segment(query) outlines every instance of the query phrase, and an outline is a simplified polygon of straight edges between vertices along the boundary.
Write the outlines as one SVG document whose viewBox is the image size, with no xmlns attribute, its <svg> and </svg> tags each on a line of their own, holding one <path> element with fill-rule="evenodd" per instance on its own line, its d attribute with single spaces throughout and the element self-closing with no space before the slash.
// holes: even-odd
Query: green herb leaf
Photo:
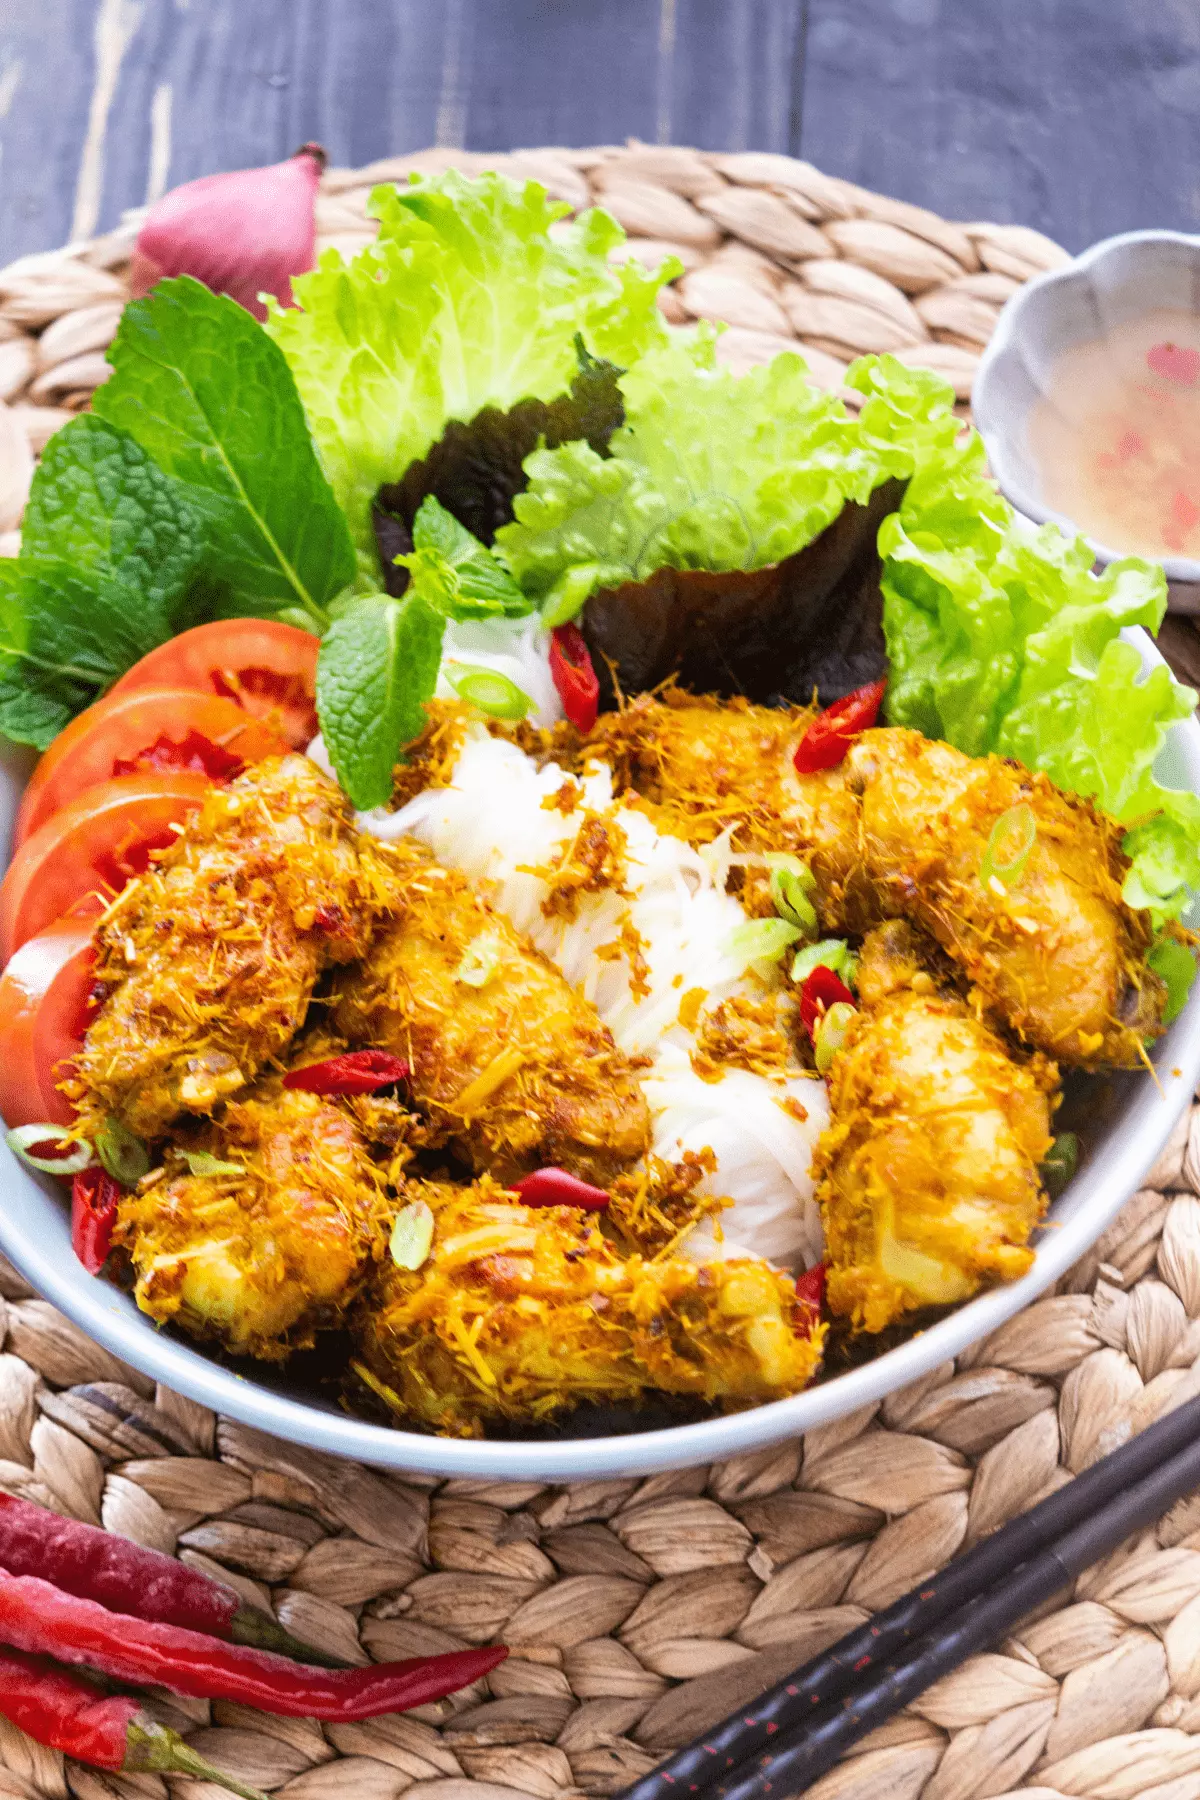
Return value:
<svg viewBox="0 0 1200 1800">
<path fill-rule="evenodd" d="M 408 1203 L 397 1215 L 389 1238 L 389 1251 L 395 1265 L 403 1270 L 416 1271 L 427 1261 L 432 1247 L 434 1231 L 434 1216 L 428 1204 L 422 1200 Z"/>
<path fill-rule="evenodd" d="M 196 1177 L 215 1177 L 225 1175 L 242 1175 L 246 1173 L 244 1165 L 220 1159 L 208 1152 L 184 1150 L 182 1154 L 191 1174 Z"/>
<path fill-rule="evenodd" d="M 1047 1154 L 1040 1167 L 1043 1183 L 1051 1197 L 1057 1197 L 1066 1187 L 1074 1175 L 1078 1164 L 1079 1144 L 1077 1135 L 1072 1132 L 1062 1132 L 1055 1137 Z"/>
<path fill-rule="evenodd" d="M 446 618 L 417 593 L 411 591 L 398 600 L 377 596 L 363 600 L 335 620 L 321 643 L 316 680 L 317 709 L 325 745 L 341 784 L 357 808 L 364 810 L 384 804 L 391 795 L 392 773 L 403 749 L 425 726 L 424 703 L 434 695 Z"/>
<path fill-rule="evenodd" d="M 299 606 L 309 626 L 319 629 L 327 622 L 329 604 L 354 576 L 354 557 L 346 523 L 320 466 L 290 371 L 279 348 L 251 315 L 227 297 L 215 295 L 189 277 L 161 281 L 148 296 L 127 305 L 109 355 L 115 374 L 95 395 L 94 410 L 102 418 L 126 429 L 167 474 L 188 485 L 188 501 L 203 511 L 210 531 L 209 573 L 226 588 L 220 610 L 230 614 L 270 615 Z"/>
<path fill-rule="evenodd" d="M 1196 976 L 1196 959 L 1191 949 L 1171 936 L 1164 934 L 1158 938 L 1147 953 L 1146 962 L 1165 984 L 1167 989 L 1167 1000 L 1163 1014 L 1163 1024 L 1170 1024 L 1182 1012 Z"/>
<path fill-rule="evenodd" d="M 593 355 L 626 366 L 667 334 L 654 299 L 661 282 L 679 271 L 676 264 L 653 276 L 632 257 L 618 269 L 607 260 L 625 234 L 603 211 L 584 212 L 550 238 L 548 229 L 569 210 L 532 181 L 521 185 L 494 173 L 471 181 L 454 171 L 400 188 L 383 185 L 371 195 L 369 210 L 381 220 L 378 238 L 347 265 L 336 252 L 326 252 L 317 271 L 293 279 L 297 308 L 271 308 L 266 327 L 286 354 L 335 492 L 349 519 L 365 577 L 379 579 L 370 508 L 380 487 L 395 482 L 440 439 L 449 421 L 471 421 L 488 406 L 505 411 L 524 399 L 550 401 L 565 393 L 579 373 L 578 335 Z"/>
<path fill-rule="evenodd" d="M 140 657 L 172 636 L 172 623 L 162 604 L 108 576 L 80 572 L 68 563 L 24 556 L 0 560 L 0 729 L 12 739 L 44 750 L 63 727 Z"/>
<path fill-rule="evenodd" d="M 412 535 L 415 551 L 434 551 L 454 572 L 458 582 L 453 617 L 523 616 L 532 610 L 532 605 L 497 558 L 445 508 L 431 495 L 424 499 L 414 519 Z"/>
</svg>

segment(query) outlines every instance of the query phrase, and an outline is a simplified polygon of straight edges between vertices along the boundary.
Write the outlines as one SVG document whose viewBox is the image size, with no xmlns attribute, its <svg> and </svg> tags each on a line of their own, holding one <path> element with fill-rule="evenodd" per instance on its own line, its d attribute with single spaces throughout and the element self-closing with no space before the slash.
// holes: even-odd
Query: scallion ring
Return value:
<svg viewBox="0 0 1200 1800">
<path fill-rule="evenodd" d="M 819 928 L 818 918 L 810 897 L 816 885 L 811 869 L 799 858 L 788 853 L 768 853 L 764 859 L 768 868 L 770 895 L 778 915 L 796 925 L 807 936 L 815 936 Z"/>
<path fill-rule="evenodd" d="M 829 938 L 804 946 L 797 954 L 791 967 L 791 979 L 797 984 L 801 983 L 819 966 L 827 967 L 849 987 L 854 987 L 859 959 L 851 950 L 847 939 Z"/>
<path fill-rule="evenodd" d="M 752 963 L 777 961 L 788 947 L 801 936 L 800 928 L 786 920 L 777 917 L 770 919 L 751 919 L 735 928 L 725 939 L 721 946 L 723 953 L 748 966 Z"/>
<path fill-rule="evenodd" d="M 221 1159 L 206 1151 L 186 1151 L 182 1153 L 191 1174 L 196 1177 L 215 1177 L 225 1175 L 241 1175 L 246 1173 L 243 1165 Z"/>
<path fill-rule="evenodd" d="M 1048 1152 L 1041 1165 L 1041 1172 L 1044 1185 L 1051 1196 L 1056 1196 L 1064 1190 L 1074 1175 L 1078 1164 L 1079 1144 L 1077 1135 L 1072 1132 L 1062 1132 L 1055 1137 Z"/>
<path fill-rule="evenodd" d="M 6 1142 L 11 1151 L 31 1169 L 60 1176 L 72 1176 L 91 1166 L 94 1156 L 91 1146 L 85 1142 L 70 1143 L 62 1139 L 62 1126 L 34 1123 L 11 1129 L 6 1134 Z M 38 1151 L 62 1146 L 62 1155 L 39 1155 Z"/>
<path fill-rule="evenodd" d="M 455 981 L 479 989 L 485 987 L 492 978 L 500 962 L 502 947 L 501 941 L 493 932 L 481 932 L 468 944 L 455 970 Z"/>
<path fill-rule="evenodd" d="M 97 1157 L 104 1168 L 113 1178 L 126 1187 L 132 1187 L 150 1170 L 150 1158 L 144 1142 L 124 1126 L 115 1116 L 110 1114 L 107 1118 L 104 1127 L 96 1134 L 95 1145 Z"/>
<path fill-rule="evenodd" d="M 480 665 L 451 662 L 445 668 L 446 678 L 458 697 L 489 716 L 505 721 L 514 722 L 524 719 L 533 706 L 533 700 L 510 679 L 498 671 Z"/>
<path fill-rule="evenodd" d="M 988 887 L 995 879 L 1010 887 L 1022 877 L 1037 836 L 1037 823 L 1032 807 L 1026 802 L 1021 802 L 1003 812 L 993 825 L 980 867 L 980 881 Z"/>
<path fill-rule="evenodd" d="M 829 1071 L 835 1055 L 843 1046 L 849 1028 L 858 1010 L 847 1002 L 836 1002 L 825 1013 L 819 1026 L 814 1046 L 814 1055 L 817 1069 L 822 1075 Z"/>
<path fill-rule="evenodd" d="M 401 1269 L 414 1271 L 424 1264 L 431 1251 L 434 1232 L 434 1217 L 431 1209 L 425 1201 L 415 1201 L 401 1209 L 394 1222 L 389 1241 L 389 1251 L 394 1264 Z"/>
</svg>

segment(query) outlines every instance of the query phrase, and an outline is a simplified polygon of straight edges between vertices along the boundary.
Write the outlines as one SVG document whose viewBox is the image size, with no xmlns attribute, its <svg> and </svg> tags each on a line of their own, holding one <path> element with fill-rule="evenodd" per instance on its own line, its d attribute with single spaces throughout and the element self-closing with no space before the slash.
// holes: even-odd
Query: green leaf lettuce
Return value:
<svg viewBox="0 0 1200 1800">
<path fill-rule="evenodd" d="M 654 298 L 664 276 L 648 274 L 634 258 L 614 269 L 607 258 L 625 235 L 609 214 L 589 210 L 549 237 L 549 228 L 568 210 L 532 181 L 519 186 L 495 173 L 470 181 L 453 171 L 400 188 L 383 185 L 371 195 L 370 210 L 381 221 L 378 239 L 346 264 L 336 251 L 326 251 L 317 270 L 293 280 L 298 309 L 273 308 L 266 326 L 287 357 L 335 493 L 348 517 L 365 575 L 376 568 L 370 509 L 380 485 L 394 482 L 439 439 L 448 421 L 469 421 L 486 406 L 505 409 L 524 399 L 552 400 L 566 392 L 579 372 L 577 333 L 590 354 L 626 366 L 667 335 Z"/>
</svg>

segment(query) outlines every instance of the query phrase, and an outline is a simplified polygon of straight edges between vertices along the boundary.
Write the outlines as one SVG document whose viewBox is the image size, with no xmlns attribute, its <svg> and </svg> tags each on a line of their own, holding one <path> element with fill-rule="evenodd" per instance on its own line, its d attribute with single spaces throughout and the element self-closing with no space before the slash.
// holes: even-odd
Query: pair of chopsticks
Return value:
<svg viewBox="0 0 1200 1800">
<path fill-rule="evenodd" d="M 1200 1486 L 1200 1397 L 1183 1405 L 960 1557 L 938 1574 L 629 1787 L 616 1800 L 677 1800 L 686 1793 L 707 1800 L 757 1800 L 801 1793 L 834 1765 L 851 1746 L 972 1654 L 1001 1642 L 1022 1618 L 1137 1531 L 1156 1521 L 1177 1501 Z"/>
</svg>

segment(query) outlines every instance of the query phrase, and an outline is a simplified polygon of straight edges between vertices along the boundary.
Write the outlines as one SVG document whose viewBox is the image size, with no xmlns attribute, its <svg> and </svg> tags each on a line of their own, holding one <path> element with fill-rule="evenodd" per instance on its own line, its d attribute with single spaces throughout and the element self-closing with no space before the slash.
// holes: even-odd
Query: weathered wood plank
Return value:
<svg viewBox="0 0 1200 1800">
<path fill-rule="evenodd" d="M 949 0 L 809 0 L 799 151 L 828 171 L 960 219 L 987 217 L 1036 225 L 1074 250 L 1116 231 L 1147 225 L 1195 230 L 1200 223 L 1195 141 L 1200 95 L 1200 13 L 1194 5 L 1133 0 L 1003 0 L 999 5 Z"/>
</svg>

